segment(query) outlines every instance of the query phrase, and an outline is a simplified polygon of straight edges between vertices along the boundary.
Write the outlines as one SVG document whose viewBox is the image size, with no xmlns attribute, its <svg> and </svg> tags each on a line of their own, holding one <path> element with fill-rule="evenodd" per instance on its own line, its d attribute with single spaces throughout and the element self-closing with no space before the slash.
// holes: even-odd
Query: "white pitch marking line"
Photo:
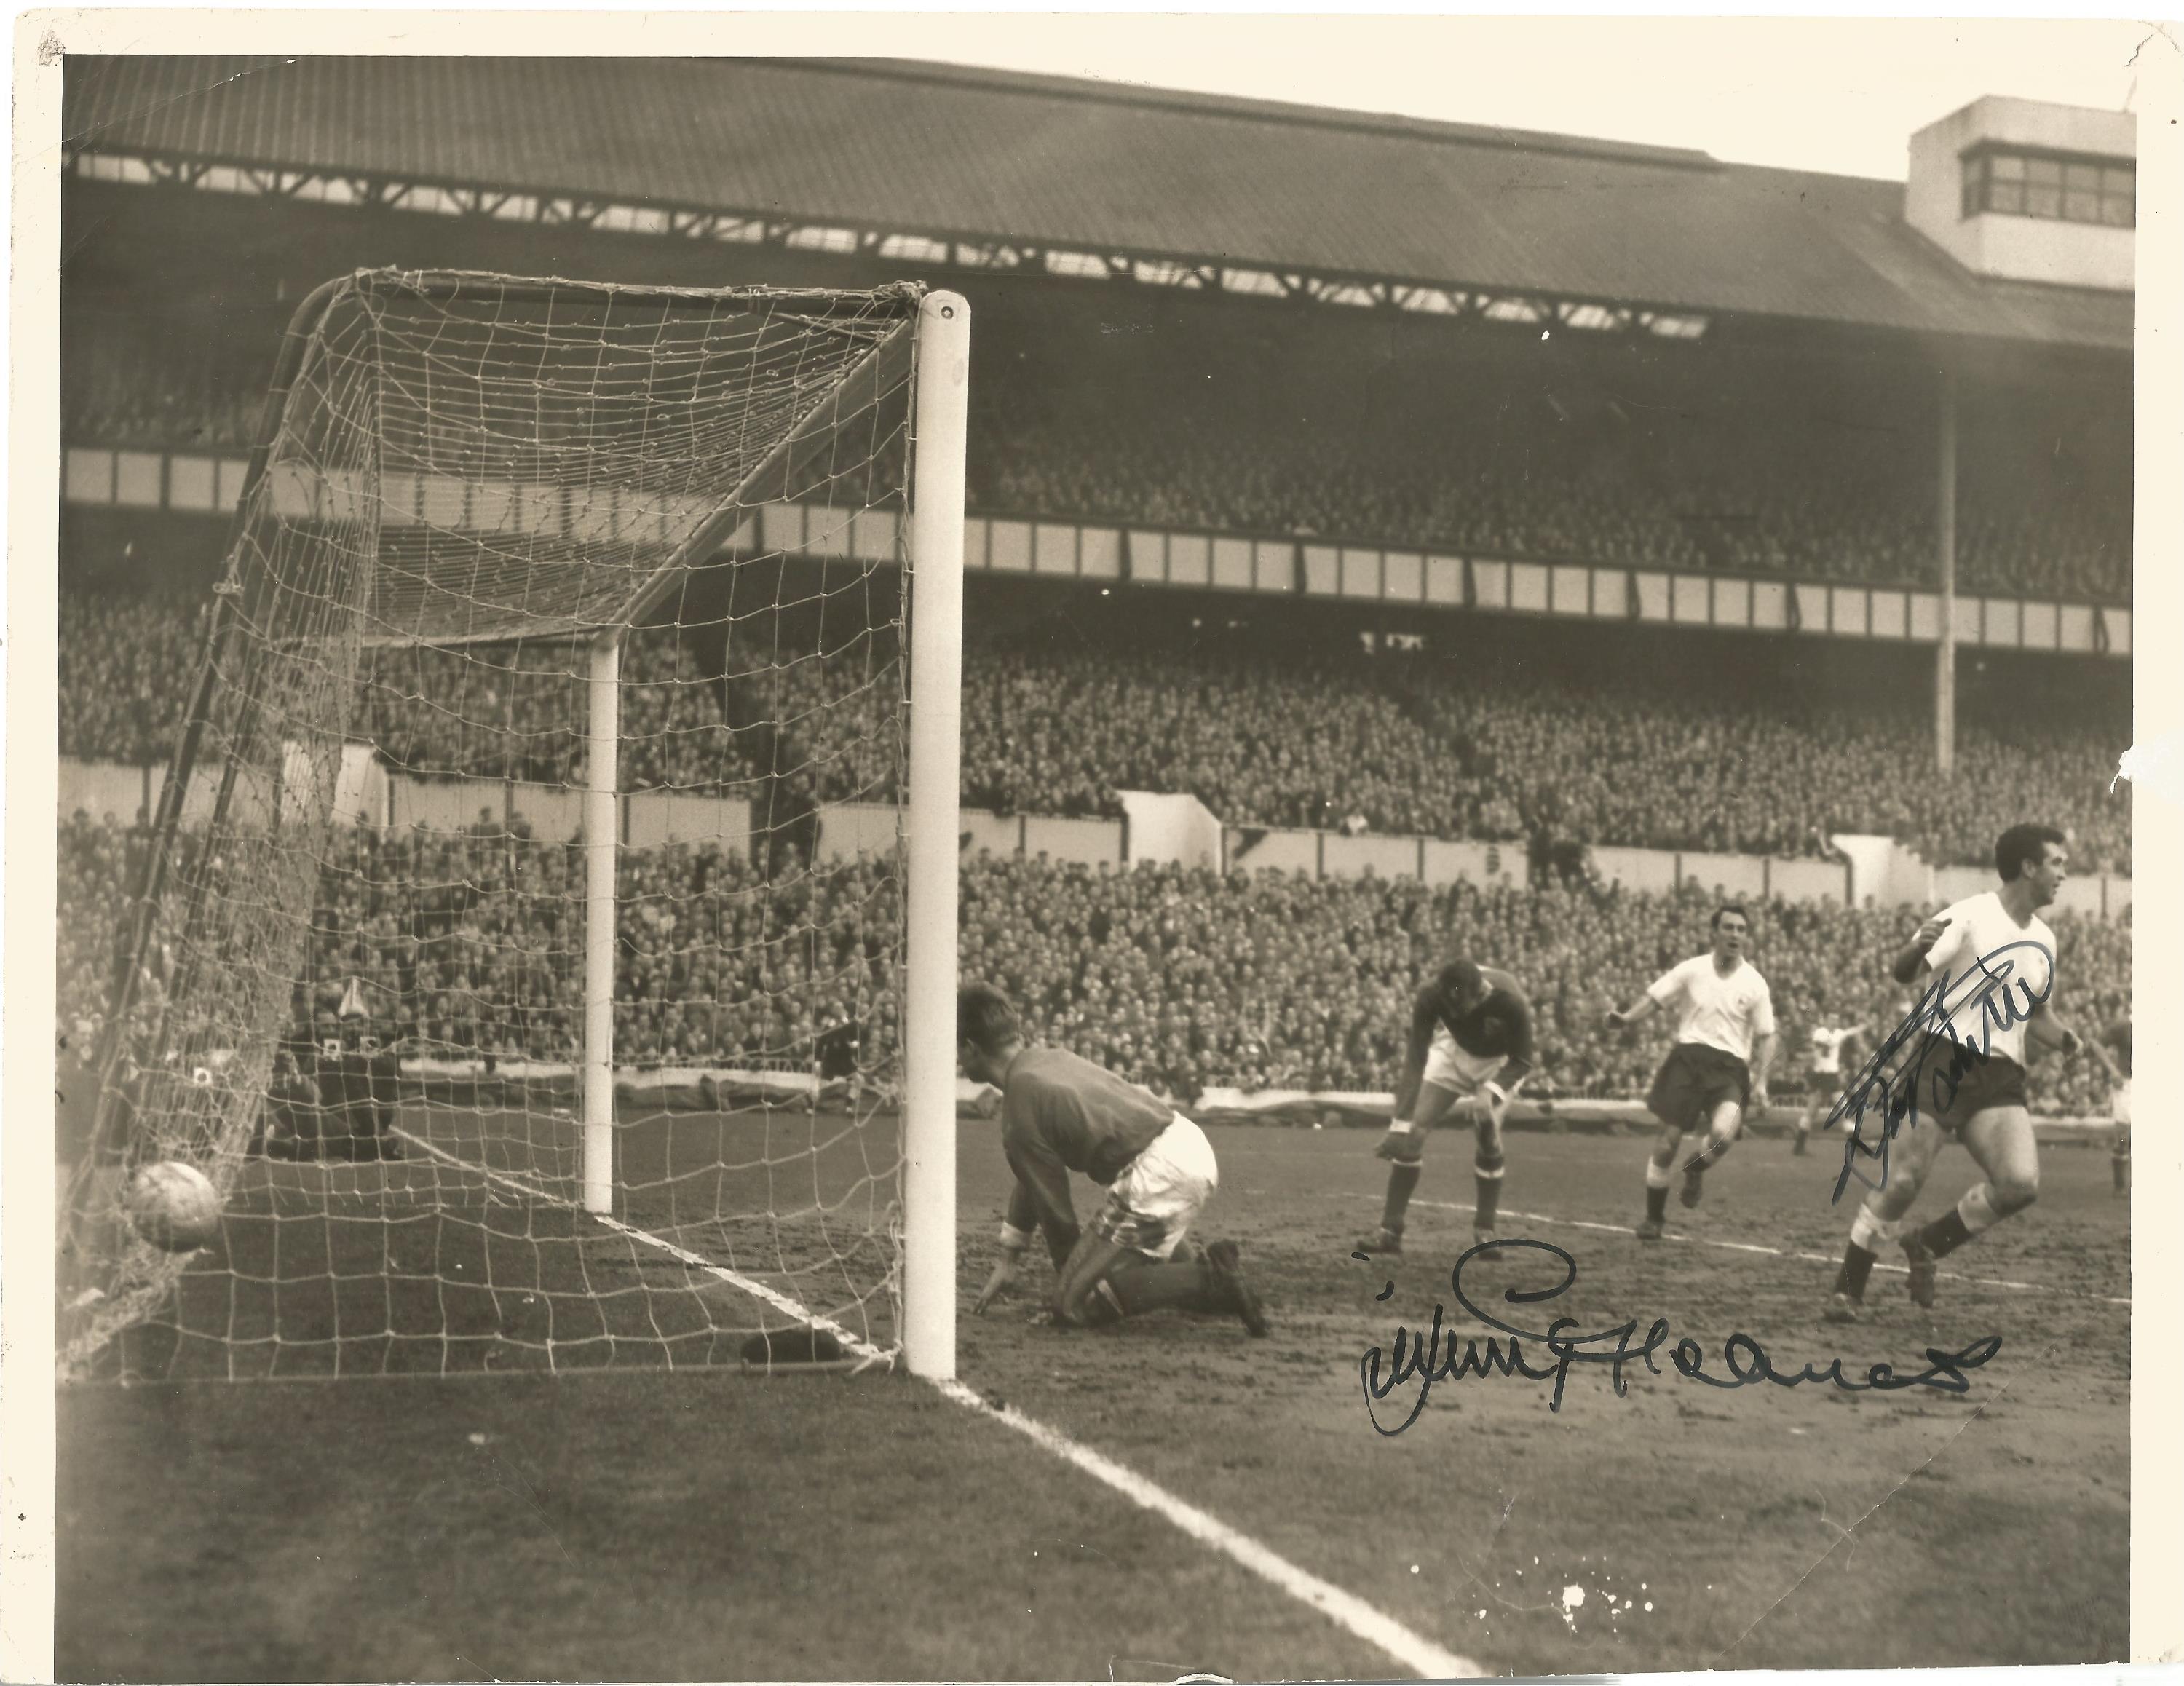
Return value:
<svg viewBox="0 0 2184 1686">
<path fill-rule="evenodd" d="M 942 1394 L 1007 1426 L 1205 1544 L 1212 1546 L 1427 1678 L 1445 1680 L 1485 1676 L 1480 1664 L 1440 1647 L 1353 1595 L 1296 1566 L 1267 1547 L 1178 1497 L 1141 1475 L 1010 1407 L 991 1405 L 960 1381 L 936 1383 Z"/>
<path fill-rule="evenodd" d="M 1312 1574 L 1139 1473 L 1013 1408 L 990 1405 L 965 1383 L 953 1379 L 932 1383 L 946 1399 L 1013 1430 L 1230 1558 L 1426 1678 L 1438 1680 L 1485 1678 L 1489 1672 L 1477 1662 L 1439 1646 L 1352 1594 Z M 777 1291 L 650 1233 L 603 1214 L 589 1213 L 592 1219 L 627 1237 L 649 1244 L 688 1264 L 761 1299 L 793 1318 L 833 1334 L 845 1347 L 872 1360 L 889 1355 Z M 570 1207 L 576 1204 L 518 1177 L 465 1161 L 409 1132 L 396 1131 L 437 1158 L 533 1197 Z"/>
<path fill-rule="evenodd" d="M 1938 1273 L 1942 1279 L 2013 1290 L 2045 1294 L 2128 1307 L 2132 1304 L 2129 1298 L 2091 1294 L 2038 1283 L 1965 1276 L 1951 1271 Z M 1824 1255 L 1668 1232 L 1663 1239 L 1825 1265 L 1838 1263 L 1836 1259 Z M 1504 1215 L 1525 1221 L 1630 1236 L 1631 1227 L 1504 1209 Z M 1465 1204 L 1414 1199 L 1413 1205 L 1457 1212 L 1473 1212 L 1476 1207 Z M 1877 1271 L 1908 1276 L 1908 1267 L 1876 1262 Z"/>
</svg>

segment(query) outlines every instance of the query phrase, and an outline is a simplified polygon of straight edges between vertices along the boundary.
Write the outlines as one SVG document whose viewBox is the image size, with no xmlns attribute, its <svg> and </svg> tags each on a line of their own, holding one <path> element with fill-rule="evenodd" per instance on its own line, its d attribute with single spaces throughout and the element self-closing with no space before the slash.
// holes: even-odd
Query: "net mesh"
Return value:
<svg viewBox="0 0 2184 1686">
<path fill-rule="evenodd" d="M 292 327 L 222 583 L 193 708 L 166 780 L 146 871 L 120 918 L 95 1101 L 75 1123 L 63 1231 L 63 1365 L 70 1373 L 227 1375 L 749 1360 L 766 1332 L 819 1324 L 847 1356 L 896 1345 L 901 882 L 908 442 L 916 292 L 681 292 L 457 274 L 367 272 L 322 288 Z M 588 680 L 599 638 L 620 642 L 612 1207 L 582 1210 Z M 132 1171 L 172 1160 L 203 1170 L 225 1200 L 219 1234 L 195 1253 L 150 1246 L 126 1209 Z"/>
</svg>

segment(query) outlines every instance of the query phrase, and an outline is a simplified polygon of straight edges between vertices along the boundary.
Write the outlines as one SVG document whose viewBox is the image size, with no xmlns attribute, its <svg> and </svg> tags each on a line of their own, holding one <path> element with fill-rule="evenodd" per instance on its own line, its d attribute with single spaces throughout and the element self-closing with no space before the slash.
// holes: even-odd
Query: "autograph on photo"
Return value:
<svg viewBox="0 0 2184 1686">
<path fill-rule="evenodd" d="M 2003 944 L 1953 978 L 1943 972 L 1919 995 L 1908 1015 L 1882 1043 L 1832 1108 L 1822 1128 L 1845 1126 L 1844 1163 L 1832 1197 L 1837 1202 L 1853 1178 L 1869 1188 L 1886 1187 L 1890 1146 L 1899 1130 L 1917 1121 L 1923 1096 L 1935 1113 L 1945 1112 L 1966 1073 L 1989 1056 L 1995 1035 L 2031 1017 L 2053 992 L 2054 959 L 2043 943 L 2030 939 Z M 1878 1170 L 1869 1177 L 1860 1162 L 1877 1160 Z M 1875 1114 L 1877 1127 L 1868 1133 L 1867 1113 Z"/>
<path fill-rule="evenodd" d="M 1422 1413 L 1435 1383 L 1497 1376 L 1552 1383 L 1548 1410 L 1558 1413 L 1571 1370 L 1579 1365 L 1605 1365 L 1616 1395 L 1628 1396 L 1628 1367 L 1641 1363 L 1655 1377 L 1663 1373 L 1658 1356 L 1666 1346 L 1668 1362 L 1683 1380 L 1730 1390 L 1764 1383 L 1786 1388 L 1821 1383 L 1850 1393 L 1898 1391 L 1920 1387 L 1958 1395 L 1970 1390 L 1966 1373 L 1993 1361 L 2003 1346 L 2000 1335 L 1984 1336 L 1954 1350 L 1925 1348 L 1927 1369 L 1904 1374 L 1886 1362 L 1871 1365 L 1860 1380 L 1845 1374 L 1841 1357 L 1788 1372 L 1777 1369 L 1763 1346 L 1748 1333 L 1731 1333 L 1722 1344 L 1723 1374 L 1709 1372 L 1700 1342 L 1686 1336 L 1669 1347 L 1669 1322 L 1655 1317 L 1641 1338 L 1637 1318 L 1591 1333 L 1578 1333 L 1576 1318 L 1558 1317 L 1543 1331 L 1524 1327 L 1481 1308 L 1467 1292 L 1464 1272 L 1474 1259 L 1494 1254 L 1498 1269 L 1527 1262 L 1521 1255 L 1537 1253 L 1560 1263 L 1559 1279 L 1539 1288 L 1504 1288 L 1503 1302 L 1521 1306 L 1554 1300 L 1574 1287 L 1578 1273 L 1574 1256 L 1553 1244 L 1513 1238 L 1475 1245 L 1460 1256 L 1451 1273 L 1451 1288 L 1457 1303 L 1471 1316 L 1509 1338 L 1457 1337 L 1444 1332 L 1445 1306 L 1436 1302 L 1429 1328 L 1421 1333 L 1398 1324 L 1390 1349 L 1370 1346 L 1360 1358 L 1359 1373 L 1369 1420 L 1377 1433 L 1390 1438 L 1407 1430 Z M 1391 1426 L 1382 1412 L 1390 1395 L 1414 1380 L 1417 1389 L 1406 1414 Z M 1524 1343 L 1531 1343 L 1544 1356 L 1529 1357 Z"/>
</svg>

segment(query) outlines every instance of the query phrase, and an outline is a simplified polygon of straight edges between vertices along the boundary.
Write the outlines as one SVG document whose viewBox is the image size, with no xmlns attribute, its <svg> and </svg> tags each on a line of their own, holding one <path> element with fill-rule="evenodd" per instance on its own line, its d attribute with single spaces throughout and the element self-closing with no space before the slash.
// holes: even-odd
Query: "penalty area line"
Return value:
<svg viewBox="0 0 2184 1686">
<path fill-rule="evenodd" d="M 1271 1549 L 1127 1466 L 1010 1406 L 993 1405 L 959 1380 L 931 1382 L 942 1396 L 984 1418 L 1000 1423 L 1215 1550 L 1429 1680 L 1485 1678 L 1488 1672 L 1476 1661 L 1445 1649 L 1354 1595 L 1299 1566 Z M 627 1238 L 644 1243 L 758 1298 L 802 1323 L 825 1330 L 868 1361 L 892 1361 L 892 1356 L 778 1291 L 632 1225 L 599 1213 L 583 1215 Z M 571 1208 L 577 1204 L 524 1178 L 476 1165 L 398 1127 L 398 1133 L 443 1162 L 534 1199 Z"/>
<path fill-rule="evenodd" d="M 2105 1296 L 2022 1281 L 1981 1277 L 1942 1270 L 1940 1279 L 2021 1292 L 2043 1294 L 2129 1308 L 2132 1302 L 2128 1297 Z M 1734 1242 L 1672 1231 L 1664 1233 L 1663 1240 L 1824 1265 L 1833 1265 L 1840 1261 L 1830 1256 L 1752 1244 Z M 1629 1237 L 1634 1233 L 1631 1227 L 1502 1208 L 1502 1216 Z M 1412 1205 L 1453 1212 L 1469 1213 L 1476 1210 L 1473 1205 L 1414 1199 Z M 1907 1266 L 1877 1262 L 1874 1268 L 1883 1272 L 1908 1276 Z M 1379 1199 L 1375 1196 L 1358 1196 L 1362 1199 Z"/>
</svg>

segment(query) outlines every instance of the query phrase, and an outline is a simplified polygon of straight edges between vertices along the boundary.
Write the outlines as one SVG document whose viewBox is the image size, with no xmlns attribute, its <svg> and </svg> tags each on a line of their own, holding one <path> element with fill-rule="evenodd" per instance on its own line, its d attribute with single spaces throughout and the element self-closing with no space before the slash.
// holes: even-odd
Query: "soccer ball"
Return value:
<svg viewBox="0 0 2184 1686">
<path fill-rule="evenodd" d="M 125 1201 L 133 1227 L 146 1242 L 165 1251 L 190 1252 L 208 1244 L 218 1232 L 223 1202 L 209 1179 L 194 1166 L 175 1160 L 141 1166 L 130 1178 Z"/>
</svg>

